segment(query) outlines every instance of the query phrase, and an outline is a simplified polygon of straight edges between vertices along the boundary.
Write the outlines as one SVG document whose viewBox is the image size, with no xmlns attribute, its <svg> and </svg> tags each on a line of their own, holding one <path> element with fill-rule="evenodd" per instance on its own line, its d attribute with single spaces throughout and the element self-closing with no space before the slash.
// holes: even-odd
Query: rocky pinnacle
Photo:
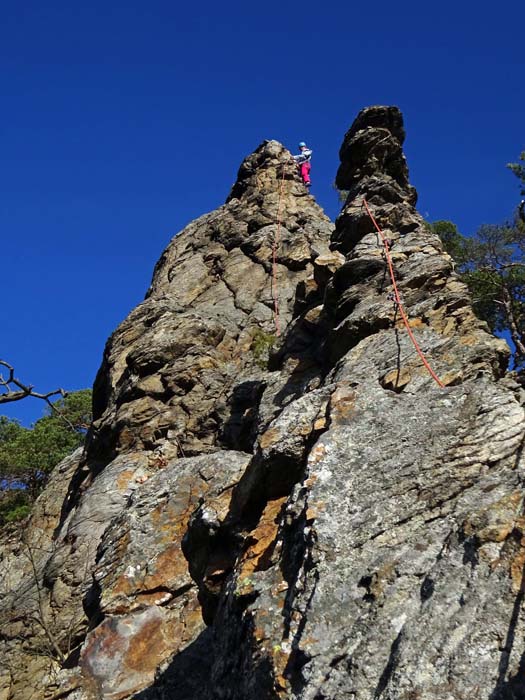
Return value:
<svg viewBox="0 0 525 700">
<path fill-rule="evenodd" d="M 469 296 L 439 240 L 415 209 L 417 197 L 402 149 L 406 131 L 398 108 L 379 106 L 362 110 L 343 139 L 336 183 L 348 195 L 334 228 L 301 183 L 289 153 L 275 141 L 266 141 L 244 161 L 225 205 L 195 221 L 174 238 L 158 261 L 148 295 L 110 337 L 95 385 L 95 419 L 84 455 L 77 453 L 57 467 L 27 527 L 25 545 L 7 539 L 0 551 L 5 573 L 1 581 L 0 699 L 126 700 L 508 700 L 522 698 L 525 649 L 524 593 L 525 547 L 523 488 L 525 421 L 522 391 L 507 371 L 509 350 L 473 313 Z M 399 289 L 410 328 L 444 387 L 440 388 L 426 370 L 399 316 L 381 240 L 363 204 L 364 198 L 388 240 Z M 272 254 L 280 223 L 277 263 L 282 334 L 277 338 L 273 315 Z"/>
</svg>

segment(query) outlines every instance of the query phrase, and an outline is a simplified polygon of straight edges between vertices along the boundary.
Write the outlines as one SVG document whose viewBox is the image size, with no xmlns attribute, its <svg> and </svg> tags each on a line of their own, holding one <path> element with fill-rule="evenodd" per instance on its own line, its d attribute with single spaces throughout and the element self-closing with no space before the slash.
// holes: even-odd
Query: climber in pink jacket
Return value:
<svg viewBox="0 0 525 700">
<path fill-rule="evenodd" d="M 293 157 L 299 168 L 303 182 L 306 187 L 310 187 L 311 183 L 310 179 L 310 175 L 312 150 L 307 147 L 306 143 L 302 141 L 299 144 L 300 154 L 293 156 Z"/>
</svg>

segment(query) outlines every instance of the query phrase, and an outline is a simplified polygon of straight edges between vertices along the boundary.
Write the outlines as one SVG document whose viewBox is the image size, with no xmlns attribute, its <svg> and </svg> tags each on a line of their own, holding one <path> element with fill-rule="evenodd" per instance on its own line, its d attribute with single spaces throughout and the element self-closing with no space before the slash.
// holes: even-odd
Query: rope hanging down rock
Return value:
<svg viewBox="0 0 525 700">
<path fill-rule="evenodd" d="M 380 236 L 384 247 L 389 270 L 390 277 L 392 282 L 395 302 L 399 311 L 409 336 L 418 354 L 427 370 L 432 377 L 441 388 L 445 386 L 433 370 L 420 347 L 409 324 L 408 318 L 404 309 L 395 278 L 394 270 L 389 248 L 388 241 L 383 232 L 377 223 L 373 215 L 365 198 L 363 198 L 363 203 L 369 216 Z"/>
</svg>

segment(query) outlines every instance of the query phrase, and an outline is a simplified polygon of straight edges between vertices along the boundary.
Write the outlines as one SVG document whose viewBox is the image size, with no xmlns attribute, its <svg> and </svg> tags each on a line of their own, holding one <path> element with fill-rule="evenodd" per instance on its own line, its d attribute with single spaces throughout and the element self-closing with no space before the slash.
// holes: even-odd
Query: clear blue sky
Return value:
<svg viewBox="0 0 525 700">
<path fill-rule="evenodd" d="M 483 222 L 497 222 L 510 216 L 518 201 L 518 184 L 504 166 L 525 148 L 525 2 L 514 0 L 502 3 L 458 2 L 274 2 L 183 2 L 156 0 L 68 2 L 61 0 L 10 2 L 0 1 L 0 73 L 2 160 L 0 179 L 1 283 L 2 287 L 0 356 L 14 363 L 21 378 L 43 391 L 60 386 L 71 390 L 92 385 L 107 336 L 144 296 L 155 262 L 172 236 L 192 219 L 224 202 L 241 160 L 265 138 L 277 138 L 293 150 L 303 138 L 314 148 L 312 192 L 331 217 L 337 214 L 337 200 L 332 188 L 341 140 L 359 109 L 370 104 L 396 104 L 403 110 L 407 131 L 406 149 L 412 181 L 420 193 L 419 210 L 430 219 L 446 218 L 455 221 L 464 233 L 471 233 Z M 42 414 L 42 404 L 28 399 L 4 411 L 28 423 Z"/>
</svg>

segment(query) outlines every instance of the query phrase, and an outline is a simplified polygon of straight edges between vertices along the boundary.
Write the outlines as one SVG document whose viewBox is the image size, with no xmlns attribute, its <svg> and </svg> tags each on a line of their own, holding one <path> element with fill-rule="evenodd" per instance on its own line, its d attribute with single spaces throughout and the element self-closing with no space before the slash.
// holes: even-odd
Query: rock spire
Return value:
<svg viewBox="0 0 525 700">
<path fill-rule="evenodd" d="M 85 455 L 76 454 L 58 466 L 28 525 L 25 544 L 6 543 L 2 551 L 5 595 L 1 598 L 0 693 L 10 700 L 48 699 L 157 700 L 372 700 L 504 700 L 522 697 L 525 630 L 522 609 L 524 582 L 523 447 L 525 428 L 522 391 L 506 371 L 508 348 L 473 315 L 469 297 L 441 243 L 415 209 L 416 193 L 408 180 L 402 115 L 396 107 L 376 106 L 361 111 L 343 141 L 337 185 L 349 194 L 334 229 L 301 184 L 288 151 L 269 140 L 243 162 L 226 205 L 192 223 L 170 243 L 157 265 L 148 296 L 110 337 L 95 387 L 96 420 Z M 398 283 L 411 328 L 445 386 L 440 389 L 420 363 L 393 302 L 383 247 L 363 204 L 364 197 L 389 240 Z M 283 335 L 274 338 L 270 279 L 272 242 L 281 208 L 282 240 L 278 254 Z"/>
</svg>

